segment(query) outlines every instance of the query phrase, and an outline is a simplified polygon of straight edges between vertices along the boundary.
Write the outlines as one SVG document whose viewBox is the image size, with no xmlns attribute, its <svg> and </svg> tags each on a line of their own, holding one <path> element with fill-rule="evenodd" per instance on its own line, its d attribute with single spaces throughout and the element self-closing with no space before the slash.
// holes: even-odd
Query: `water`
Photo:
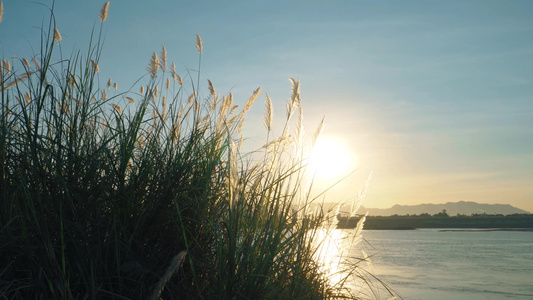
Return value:
<svg viewBox="0 0 533 300">
<path fill-rule="evenodd" d="M 361 257 L 361 247 L 371 258 L 375 275 L 386 283 L 404 299 L 450 299 L 457 300 L 466 299 L 470 300 L 513 299 L 533 299 L 533 232 L 485 231 L 444 231 L 437 229 L 401 230 L 363 230 L 364 241 L 351 251 L 353 255 Z M 378 296 L 387 299 L 381 292 Z M 344 236 L 346 231 L 339 230 Z"/>
</svg>

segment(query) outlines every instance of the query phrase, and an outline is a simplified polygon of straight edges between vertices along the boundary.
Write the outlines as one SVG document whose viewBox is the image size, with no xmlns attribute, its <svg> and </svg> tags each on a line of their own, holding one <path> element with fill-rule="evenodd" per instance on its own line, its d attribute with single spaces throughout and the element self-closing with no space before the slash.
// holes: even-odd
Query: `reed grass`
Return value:
<svg viewBox="0 0 533 300">
<path fill-rule="evenodd" d="M 321 242 L 315 241 L 319 228 L 333 230 L 331 216 L 309 211 L 311 184 L 306 182 L 299 80 L 292 79 L 292 94 L 287 107 L 287 119 L 281 136 L 272 139 L 273 104 L 267 95 L 265 121 L 267 141 L 260 150 L 247 154 L 241 152 L 242 137 L 240 133 L 247 112 L 261 93 L 260 87 L 254 91 L 241 110 L 233 103 L 233 95 L 218 95 L 213 82 L 208 81 L 209 95 L 203 100 L 199 95 L 199 79 L 177 75 L 174 62 L 167 71 L 167 54 L 164 45 L 160 57 L 154 51 L 147 68 L 149 79 L 137 93 L 130 91 L 107 94 L 113 83 L 110 78 L 106 88 L 100 90 L 96 75 L 102 49 L 99 36 L 89 41 L 87 55 L 77 51 L 69 58 L 54 62 L 55 50 L 61 37 L 51 16 L 47 34 L 43 34 L 40 54 L 32 58 L 12 62 L 3 59 L 1 72 L 0 145 L 0 297 L 6 299 L 313 299 L 356 298 L 342 282 L 333 284 L 316 255 Z M 299 110 L 296 139 L 289 137 L 289 123 L 295 110 Z M 99 13 L 100 25 L 108 18 L 109 1 Z M 201 57 L 203 48 L 200 36 L 196 36 L 196 49 Z M 357 271 L 358 263 L 351 263 L 348 277 Z M 183 81 L 189 81 L 193 93 L 188 93 Z"/>
</svg>

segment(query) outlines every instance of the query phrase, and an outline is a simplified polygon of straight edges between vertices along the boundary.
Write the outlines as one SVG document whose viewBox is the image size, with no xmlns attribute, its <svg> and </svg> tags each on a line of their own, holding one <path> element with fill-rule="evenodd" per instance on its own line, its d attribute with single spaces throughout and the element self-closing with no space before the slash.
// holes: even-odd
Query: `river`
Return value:
<svg viewBox="0 0 533 300">
<path fill-rule="evenodd" d="M 533 299 L 533 232 L 505 231 L 448 231 L 440 229 L 420 229 L 416 230 L 363 230 L 363 240 L 355 247 L 344 248 L 352 257 L 361 257 L 362 248 L 370 258 L 372 267 L 365 263 L 359 265 L 373 272 L 375 276 L 384 282 L 399 295 L 398 299 L 467 300 Z M 381 299 L 391 298 L 382 291 L 369 296 Z M 337 229 L 334 236 L 345 237 L 349 231 Z"/>
</svg>

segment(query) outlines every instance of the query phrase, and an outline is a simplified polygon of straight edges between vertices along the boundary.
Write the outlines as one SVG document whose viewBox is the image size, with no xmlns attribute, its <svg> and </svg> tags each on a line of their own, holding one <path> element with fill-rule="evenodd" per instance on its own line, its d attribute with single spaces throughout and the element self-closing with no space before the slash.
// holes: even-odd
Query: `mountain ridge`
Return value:
<svg viewBox="0 0 533 300">
<path fill-rule="evenodd" d="M 427 203 L 416 205 L 403 205 L 397 204 L 389 208 L 382 209 L 376 208 L 367 208 L 362 205 L 358 211 L 358 214 L 366 214 L 374 216 L 407 215 L 421 214 L 426 213 L 433 215 L 443 211 L 444 210 L 451 216 L 459 214 L 471 215 L 472 214 L 501 214 L 505 215 L 512 214 L 530 214 L 530 212 L 520 209 L 508 204 L 486 204 L 469 201 L 461 201 L 457 202 L 449 202 L 441 204 L 433 204 Z"/>
</svg>

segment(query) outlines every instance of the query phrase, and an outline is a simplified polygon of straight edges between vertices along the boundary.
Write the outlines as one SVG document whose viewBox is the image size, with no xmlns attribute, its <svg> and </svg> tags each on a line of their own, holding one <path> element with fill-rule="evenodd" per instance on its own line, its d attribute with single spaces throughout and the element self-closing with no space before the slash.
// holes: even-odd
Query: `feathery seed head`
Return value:
<svg viewBox="0 0 533 300">
<path fill-rule="evenodd" d="M 160 60 L 160 66 L 163 72 L 164 70 L 164 73 L 167 69 L 167 53 L 166 49 L 164 45 L 162 45 L 161 55 Z"/>
<path fill-rule="evenodd" d="M 111 104 L 112 106 L 115 110 L 116 111 L 120 114 L 122 113 L 122 109 L 119 105 L 115 104 Z"/>
<path fill-rule="evenodd" d="M 69 77 L 69 86 L 73 88 L 76 86 L 77 82 L 77 78 L 73 75 Z"/>
<path fill-rule="evenodd" d="M 173 79 L 176 74 L 175 64 L 176 63 L 172 62 L 171 67 L 171 74 L 173 77 Z"/>
<path fill-rule="evenodd" d="M 235 110 L 239 107 L 239 105 L 235 105 L 230 109 L 229 114 L 233 114 Z"/>
<path fill-rule="evenodd" d="M 201 54 L 203 50 L 202 41 L 199 35 L 196 35 L 196 47 L 197 51 Z"/>
<path fill-rule="evenodd" d="M 25 58 L 23 58 L 22 61 L 23 65 L 27 68 L 31 67 L 30 66 L 30 65 L 29 61 Z"/>
<path fill-rule="evenodd" d="M 323 129 L 324 125 L 324 120 L 325 118 L 323 117 L 320 124 L 315 133 L 313 137 L 313 141 L 312 145 L 314 146 L 320 135 Z"/>
<path fill-rule="evenodd" d="M 213 84 L 211 80 L 208 80 L 208 88 L 212 96 L 215 96 L 216 94 L 216 92 Z"/>
<path fill-rule="evenodd" d="M 94 72 L 97 73 L 99 72 L 99 68 L 97 63 L 93 60 L 91 60 L 91 62 Z"/>
<path fill-rule="evenodd" d="M 163 106 L 166 107 L 166 98 L 167 100 L 166 96 L 163 96 L 162 103 Z"/>
<path fill-rule="evenodd" d="M 266 107 L 264 119 L 264 124 L 268 130 L 269 131 L 271 130 L 271 126 L 273 117 L 273 107 L 272 102 L 267 93 L 266 95 L 266 99 L 265 101 Z"/>
<path fill-rule="evenodd" d="M 291 101 L 295 102 L 295 104 L 299 105 L 300 97 L 300 83 L 299 79 L 297 80 L 293 79 L 295 78 L 290 78 L 290 79 L 292 86 L 292 92 Z"/>
<path fill-rule="evenodd" d="M 159 68 L 160 64 L 160 61 L 156 53 L 154 51 L 149 65 L 147 69 L 150 74 L 151 78 L 156 78 L 157 76 L 157 72 Z"/>
<path fill-rule="evenodd" d="M 54 41 L 59 43 L 62 39 L 60 32 L 56 29 L 58 28 L 54 28 L 54 32 L 53 37 Z"/>
<path fill-rule="evenodd" d="M 166 82 L 166 86 L 165 87 L 167 91 L 169 90 L 170 86 L 170 78 L 167 78 Z"/>
<path fill-rule="evenodd" d="M 183 81 L 181 76 L 177 74 L 176 75 L 177 81 L 180 86 L 183 86 Z"/>
<path fill-rule="evenodd" d="M 303 110 L 301 106 L 299 108 L 298 121 L 296 131 L 297 129 L 297 135 L 298 143 L 300 143 L 302 142 L 303 134 Z"/>
<path fill-rule="evenodd" d="M 144 95 L 144 86 L 141 86 L 140 90 L 140 94 L 143 95 Z"/>
<path fill-rule="evenodd" d="M 101 93 L 101 98 L 103 102 L 107 101 L 107 94 L 106 90 L 102 90 Z"/>
<path fill-rule="evenodd" d="M 186 101 L 189 106 L 191 105 L 195 97 L 195 93 L 193 93 L 188 97 L 187 101 Z"/>
<path fill-rule="evenodd" d="M 245 104 L 242 113 L 241 111 L 241 115 L 243 115 L 250 110 L 255 101 L 259 95 L 261 91 L 261 87 L 260 87 L 255 90 Z"/>
<path fill-rule="evenodd" d="M 25 101 L 28 105 L 31 101 L 31 96 L 29 92 L 27 90 L 24 96 Z"/>
<path fill-rule="evenodd" d="M 42 69 L 41 68 L 41 65 L 40 64 L 36 59 L 35 57 L 32 57 L 32 61 L 38 70 Z"/>
<path fill-rule="evenodd" d="M 110 89 L 112 85 L 112 80 L 110 77 L 107 83 L 107 88 Z"/>
<path fill-rule="evenodd" d="M 133 98 L 129 97 L 125 97 L 127 101 L 131 104 L 135 104 L 135 102 Z"/>
<path fill-rule="evenodd" d="M 3 62 L 3 67 L 6 72 L 6 73 L 10 73 L 11 69 L 11 66 L 8 60 L 4 59 Z"/>
<path fill-rule="evenodd" d="M 2 22 L 3 18 L 4 9 L 3 8 L 3 3 L 4 2 L 0 1 L 0 23 Z"/>
<path fill-rule="evenodd" d="M 118 88 L 118 84 L 116 82 L 113 84 L 113 87 L 116 91 Z"/>
<path fill-rule="evenodd" d="M 100 22 L 104 22 L 107 19 L 108 15 L 108 10 L 110 2 L 108 0 L 102 7 L 100 11 L 99 18 L 102 21 Z"/>
</svg>

